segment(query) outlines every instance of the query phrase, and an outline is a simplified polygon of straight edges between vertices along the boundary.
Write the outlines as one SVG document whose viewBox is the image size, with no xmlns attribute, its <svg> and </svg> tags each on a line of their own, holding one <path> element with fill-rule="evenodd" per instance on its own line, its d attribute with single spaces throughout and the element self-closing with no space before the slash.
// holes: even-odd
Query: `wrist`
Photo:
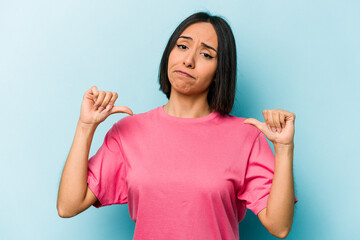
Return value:
<svg viewBox="0 0 360 240">
<path fill-rule="evenodd" d="M 294 143 L 292 142 L 288 144 L 286 144 L 274 143 L 274 147 L 275 151 L 293 151 L 294 149 Z"/>
<path fill-rule="evenodd" d="M 82 129 L 85 130 L 96 130 L 96 129 L 99 124 L 95 124 L 85 123 L 80 120 L 78 120 L 77 127 Z"/>
</svg>

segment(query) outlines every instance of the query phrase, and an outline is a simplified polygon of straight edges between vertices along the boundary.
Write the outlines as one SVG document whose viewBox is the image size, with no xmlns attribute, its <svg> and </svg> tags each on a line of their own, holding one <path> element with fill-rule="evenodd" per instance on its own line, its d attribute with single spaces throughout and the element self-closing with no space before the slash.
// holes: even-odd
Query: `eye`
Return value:
<svg viewBox="0 0 360 240">
<path fill-rule="evenodd" d="M 181 44 L 177 44 L 177 47 L 181 49 L 186 49 L 187 47 L 186 46 Z"/>
<path fill-rule="evenodd" d="M 203 53 L 203 54 L 206 58 L 210 59 L 214 58 L 212 56 L 206 53 Z"/>
</svg>

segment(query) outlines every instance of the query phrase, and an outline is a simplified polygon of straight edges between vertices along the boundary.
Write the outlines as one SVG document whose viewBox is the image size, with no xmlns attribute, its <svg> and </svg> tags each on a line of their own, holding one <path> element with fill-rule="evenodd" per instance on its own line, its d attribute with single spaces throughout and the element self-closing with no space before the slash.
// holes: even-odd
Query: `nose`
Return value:
<svg viewBox="0 0 360 240">
<path fill-rule="evenodd" d="M 184 62 L 183 62 L 186 67 L 189 68 L 194 68 L 195 66 L 195 52 L 193 51 L 188 51 L 188 53 L 189 54 L 185 55 Z"/>
</svg>

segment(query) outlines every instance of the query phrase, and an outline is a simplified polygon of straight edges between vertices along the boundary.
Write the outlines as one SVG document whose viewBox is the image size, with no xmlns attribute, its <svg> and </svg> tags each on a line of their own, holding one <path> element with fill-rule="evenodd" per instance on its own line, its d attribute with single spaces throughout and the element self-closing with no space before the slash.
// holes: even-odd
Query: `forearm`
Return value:
<svg viewBox="0 0 360 240">
<path fill-rule="evenodd" d="M 267 222 L 271 224 L 270 228 L 271 228 L 270 232 L 279 233 L 282 235 L 286 235 L 290 232 L 293 220 L 294 212 L 294 191 L 293 168 L 293 156 L 294 146 L 293 144 L 289 146 L 284 146 L 274 145 L 275 153 L 275 164 L 274 175 L 271 189 L 267 204 L 266 214 Z"/>
<path fill-rule="evenodd" d="M 59 187 L 58 197 L 57 201 L 57 205 L 58 211 L 65 212 L 72 212 L 80 205 L 81 201 L 83 201 L 86 194 L 87 186 L 87 176 L 88 160 L 89 152 L 93 136 L 96 129 L 96 126 L 85 125 L 78 122 L 74 139 L 67 159 L 64 167 Z"/>
</svg>

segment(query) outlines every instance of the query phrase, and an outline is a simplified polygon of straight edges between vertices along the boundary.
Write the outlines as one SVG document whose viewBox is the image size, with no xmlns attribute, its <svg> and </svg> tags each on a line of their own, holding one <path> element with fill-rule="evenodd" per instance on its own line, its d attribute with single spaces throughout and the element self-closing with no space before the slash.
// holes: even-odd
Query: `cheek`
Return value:
<svg viewBox="0 0 360 240">
<path fill-rule="evenodd" d="M 217 64 L 212 64 L 210 65 L 209 65 L 206 67 L 207 68 L 202 71 L 207 74 L 205 76 L 207 80 L 208 79 L 212 80 L 215 74 L 216 70 Z"/>
<path fill-rule="evenodd" d="M 173 66 L 176 61 L 176 59 L 174 55 L 175 54 L 171 54 L 174 52 L 171 52 L 168 59 L 168 69 L 167 67 L 168 71 L 168 75 L 170 74 L 170 70 L 171 70 Z"/>
<path fill-rule="evenodd" d="M 178 61 L 177 57 L 178 59 L 179 55 L 178 57 L 179 54 L 177 54 L 176 49 L 173 49 L 170 53 L 168 59 L 168 63 L 174 63 Z"/>
</svg>

